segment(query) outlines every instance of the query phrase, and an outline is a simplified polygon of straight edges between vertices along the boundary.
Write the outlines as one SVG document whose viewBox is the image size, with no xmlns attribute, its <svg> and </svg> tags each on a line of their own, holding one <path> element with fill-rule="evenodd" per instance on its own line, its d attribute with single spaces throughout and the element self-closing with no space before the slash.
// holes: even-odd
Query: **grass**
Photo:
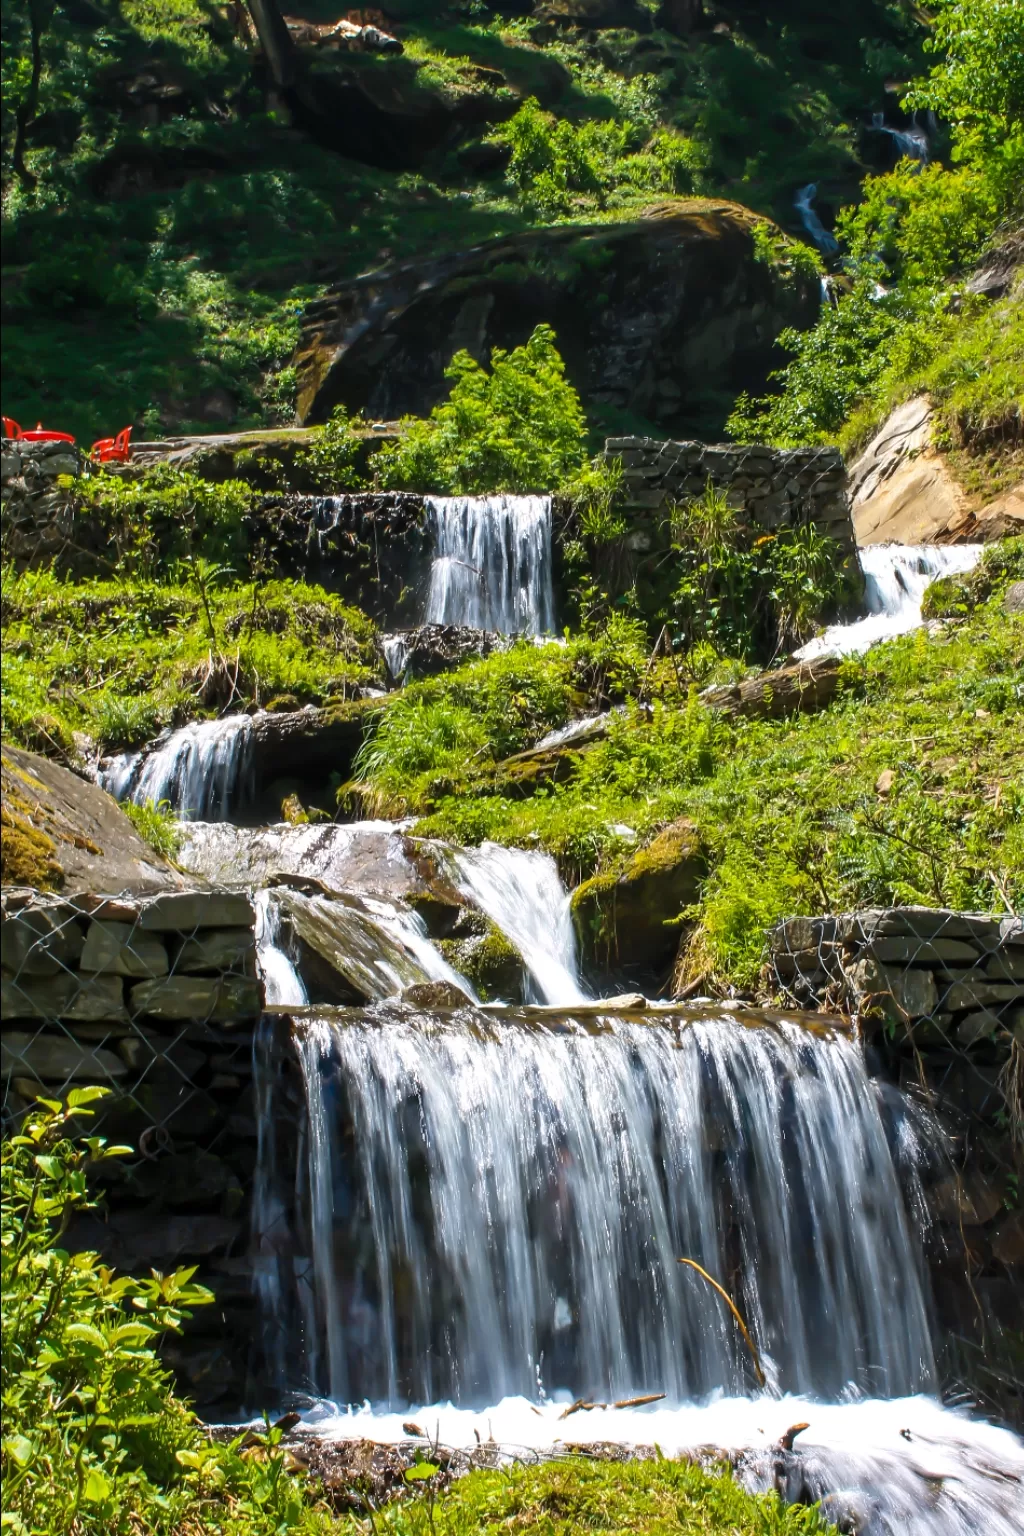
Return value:
<svg viewBox="0 0 1024 1536">
<path fill-rule="evenodd" d="M 597 1463 L 575 1459 L 500 1472 L 475 1472 L 456 1482 L 433 1510 L 426 1502 L 384 1510 L 376 1519 L 380 1529 L 398 1536 L 530 1536 L 578 1536 L 595 1531 L 610 1536 L 726 1536 L 811 1536 L 829 1529 L 814 1509 L 782 1506 L 775 1494 L 756 1497 L 745 1492 L 726 1469 L 706 1470 L 691 1464 L 660 1459 L 622 1463 Z"/>
<path fill-rule="evenodd" d="M 3 590 L 3 728 L 5 739 L 45 752 L 73 750 L 75 733 L 85 733 L 101 750 L 135 746 L 168 726 L 253 705 L 291 707 L 345 697 L 378 675 L 373 626 L 363 615 L 317 587 L 283 581 L 213 586 L 208 592 L 210 615 L 195 585 L 172 581 L 104 580 L 64 581 L 45 571 L 5 576 Z"/>
<path fill-rule="evenodd" d="M 752 986 L 761 966 L 764 929 L 781 916 L 915 901 L 971 910 L 1020 910 L 1024 898 L 1024 625 L 1001 608 L 1006 583 L 1024 574 L 1024 543 L 1018 539 L 991 548 L 989 594 L 940 633 L 917 631 L 845 663 L 839 698 L 823 713 L 781 721 L 727 721 L 679 692 L 672 673 L 657 673 L 650 720 L 633 704 L 611 719 L 608 736 L 583 754 L 568 779 L 503 785 L 494 761 L 566 718 L 573 688 L 584 694 L 574 711 L 589 709 L 599 690 L 580 683 L 573 646 L 536 652 L 529 690 L 518 688 L 517 656 L 484 659 L 428 684 L 413 685 L 389 707 L 361 762 L 371 802 L 379 810 L 425 811 L 418 832 L 468 842 L 486 840 L 551 849 L 570 881 L 619 868 L 640 842 L 677 817 L 692 817 L 709 854 L 709 874 L 692 920 L 693 965 L 720 981 Z M 894 774 L 888 790 L 876 788 L 884 769 Z"/>
</svg>

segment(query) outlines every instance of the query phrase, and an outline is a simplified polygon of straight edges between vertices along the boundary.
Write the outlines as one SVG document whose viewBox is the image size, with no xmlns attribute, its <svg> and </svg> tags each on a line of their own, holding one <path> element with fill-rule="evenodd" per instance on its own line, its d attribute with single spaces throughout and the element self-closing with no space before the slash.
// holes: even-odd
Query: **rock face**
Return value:
<svg viewBox="0 0 1024 1536">
<path fill-rule="evenodd" d="M 678 914 L 696 899 L 707 864 L 693 823 L 683 818 L 662 830 L 649 846 L 637 851 L 622 875 L 598 875 L 580 885 L 573 893 L 571 911 L 585 967 L 611 969 L 636 980 L 661 979 L 675 956 L 679 942 Z"/>
<path fill-rule="evenodd" d="M 652 419 L 670 433 L 721 426 L 722 396 L 733 398 L 740 389 L 761 390 L 773 362 L 773 341 L 784 325 L 808 326 L 816 317 L 819 299 L 816 284 L 788 278 L 754 257 L 754 214 L 730 202 L 679 199 L 665 202 L 635 221 L 529 231 L 434 259 L 376 272 L 331 290 L 307 309 L 296 357 L 300 420 L 323 422 L 339 402 L 379 418 L 426 413 L 448 390 L 442 371 L 459 347 L 484 360 L 493 346 L 520 345 L 541 320 L 553 326 L 573 384 L 589 400 Z"/>
<path fill-rule="evenodd" d="M 98 890 L 142 895 L 184 886 L 182 879 L 140 836 L 112 796 L 66 769 L 35 754 L 3 746 L 1 775 L 3 798 L 0 873 L 4 885 L 20 885 L 73 893 Z"/>
<path fill-rule="evenodd" d="M 894 542 L 914 544 L 961 540 L 986 541 L 1024 532 L 1024 485 L 979 509 L 972 508 L 968 497 L 953 476 L 943 456 L 932 444 L 933 409 L 927 397 L 918 396 L 895 410 L 850 469 L 853 522 L 859 544 Z"/>
</svg>

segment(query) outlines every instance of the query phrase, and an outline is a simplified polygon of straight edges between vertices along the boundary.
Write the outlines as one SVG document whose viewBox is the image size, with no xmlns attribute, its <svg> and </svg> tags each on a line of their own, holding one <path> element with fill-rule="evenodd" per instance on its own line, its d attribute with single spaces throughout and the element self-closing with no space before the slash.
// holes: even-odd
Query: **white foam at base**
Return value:
<svg viewBox="0 0 1024 1536">
<path fill-rule="evenodd" d="M 447 1404 L 412 1405 L 401 1412 L 376 1412 L 368 1406 L 347 1412 L 323 1402 L 304 1415 L 304 1427 L 324 1440 L 364 1439 L 394 1444 L 411 1439 L 403 1425 L 414 1421 L 428 1437 L 449 1448 L 470 1450 L 493 1439 L 509 1457 L 564 1453 L 569 1446 L 605 1444 L 654 1447 L 670 1458 L 715 1448 L 737 1462 L 737 1478 L 754 1492 L 774 1487 L 779 1440 L 793 1424 L 809 1423 L 795 1439 L 789 1479 L 791 1499 L 801 1496 L 797 1482 L 814 1498 L 846 1494 L 845 1505 L 862 1510 L 862 1536 L 1021 1536 L 1024 1505 L 1024 1443 L 1013 1434 L 925 1396 L 825 1404 L 802 1397 L 717 1397 L 703 1404 L 583 1411 L 560 1418 L 569 1399 L 538 1404 L 517 1396 L 476 1411 Z"/>
</svg>

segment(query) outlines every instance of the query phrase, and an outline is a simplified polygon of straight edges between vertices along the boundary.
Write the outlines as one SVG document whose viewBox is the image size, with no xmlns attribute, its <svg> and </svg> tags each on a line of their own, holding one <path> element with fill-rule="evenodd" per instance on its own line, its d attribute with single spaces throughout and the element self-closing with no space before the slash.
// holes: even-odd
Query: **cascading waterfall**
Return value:
<svg viewBox="0 0 1024 1536">
<path fill-rule="evenodd" d="M 424 622 L 459 625 L 504 633 L 545 634 L 554 629 L 551 539 L 551 500 L 550 496 L 493 495 L 489 496 L 427 497 L 427 508 L 435 544 Z"/>
<path fill-rule="evenodd" d="M 916 113 L 910 127 L 896 128 L 886 124 L 883 112 L 875 112 L 872 118 L 872 128 L 891 137 L 900 156 L 912 159 L 924 164 L 928 163 L 930 156 L 930 148 L 928 134 L 917 124 Z"/>
<path fill-rule="evenodd" d="M 660 1390 L 679 1403 L 718 1389 L 743 1390 L 747 1369 L 739 1339 L 715 1294 L 676 1258 L 691 1257 L 728 1283 L 743 1308 L 775 1389 L 836 1395 L 851 1385 L 882 1394 L 910 1393 L 931 1385 L 933 1366 L 920 1269 L 884 1119 L 891 1102 L 875 1094 L 853 1042 L 817 1036 L 794 1025 L 754 1028 L 735 1017 L 691 1017 L 661 1024 L 606 1021 L 595 1033 L 568 1019 L 543 1031 L 482 1014 L 473 1030 L 400 1014 L 393 1017 L 315 1018 L 299 1028 L 309 1118 L 305 1180 L 310 1229 L 300 1248 L 313 1256 L 317 1333 L 306 1345 L 305 1383 L 338 1401 L 455 1401 L 479 1405 L 545 1387 L 604 1399 Z"/>
<path fill-rule="evenodd" d="M 976 565 L 983 548 L 979 545 L 933 546 L 869 545 L 858 550 L 865 581 L 865 604 L 868 616 L 849 623 L 833 625 L 795 653 L 798 659 L 808 660 L 821 655 L 861 653 L 876 643 L 914 630 L 922 624 L 921 606 L 925 591 L 932 581 L 946 575 L 965 574 Z"/>
<path fill-rule="evenodd" d="M 167 802 L 178 817 L 225 821 L 245 795 L 252 769 L 253 725 L 249 715 L 233 715 L 221 719 L 192 722 L 140 751 L 118 754 L 101 765 L 97 781 L 116 798 L 140 804 Z"/>
<path fill-rule="evenodd" d="M 825 227 L 812 205 L 817 192 L 817 183 L 810 183 L 798 189 L 794 197 L 794 205 L 806 230 L 820 250 L 827 254 L 834 254 L 840 248 L 837 239 Z"/>
<path fill-rule="evenodd" d="M 575 940 L 567 898 L 554 859 L 548 854 L 485 843 L 478 847 L 442 849 L 450 864 L 452 874 L 462 894 L 488 916 L 518 950 L 528 969 L 535 1001 L 551 1004 L 571 1004 L 585 999 L 578 980 Z"/>
</svg>

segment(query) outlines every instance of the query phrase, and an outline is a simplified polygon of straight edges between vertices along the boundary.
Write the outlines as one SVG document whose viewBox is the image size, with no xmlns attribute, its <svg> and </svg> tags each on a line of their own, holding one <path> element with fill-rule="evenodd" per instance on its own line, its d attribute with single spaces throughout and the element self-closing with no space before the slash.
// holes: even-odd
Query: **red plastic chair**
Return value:
<svg viewBox="0 0 1024 1536">
<path fill-rule="evenodd" d="M 100 463 L 115 462 L 128 462 L 131 456 L 130 441 L 132 426 L 124 428 L 115 437 L 102 439 L 93 444 L 90 455 L 94 460 Z"/>
<path fill-rule="evenodd" d="M 22 438 L 22 430 L 16 421 L 5 416 L 2 417 L 3 429 L 3 436 L 10 440 L 18 440 Z"/>
</svg>

